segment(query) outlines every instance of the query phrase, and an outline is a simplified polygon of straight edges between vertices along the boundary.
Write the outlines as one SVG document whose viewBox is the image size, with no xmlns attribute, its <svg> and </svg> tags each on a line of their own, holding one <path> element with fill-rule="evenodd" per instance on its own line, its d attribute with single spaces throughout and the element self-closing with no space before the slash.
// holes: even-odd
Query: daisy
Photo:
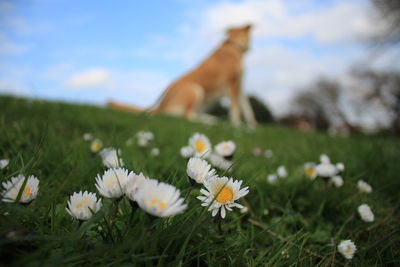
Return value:
<svg viewBox="0 0 400 267">
<path fill-rule="evenodd" d="M 202 206 L 209 206 L 209 211 L 212 211 L 212 216 L 215 216 L 221 209 L 221 217 L 225 219 L 226 213 L 226 209 L 230 211 L 232 210 L 232 207 L 243 208 L 243 206 L 234 202 L 249 193 L 248 187 L 240 189 L 242 182 L 238 180 L 234 181 L 232 178 L 222 177 L 221 178 L 214 176 L 204 181 L 204 185 L 207 190 L 201 188 L 200 192 L 205 196 L 198 196 L 197 198 L 202 201 Z"/>
<path fill-rule="evenodd" d="M 337 163 L 336 166 L 337 170 L 341 172 L 344 171 L 345 167 L 343 163 L 341 162 Z"/>
<path fill-rule="evenodd" d="M 150 152 L 151 155 L 155 157 L 158 156 L 159 156 L 160 152 L 161 151 L 157 148 L 152 148 Z"/>
<path fill-rule="evenodd" d="M 83 138 L 85 141 L 91 141 L 93 139 L 93 135 L 90 133 L 84 133 Z"/>
<path fill-rule="evenodd" d="M 284 178 L 287 177 L 288 174 L 286 168 L 283 166 L 279 166 L 277 169 L 277 174 L 280 178 Z"/>
<path fill-rule="evenodd" d="M 9 162 L 9 159 L 3 159 L 1 160 L 0 161 L 0 169 L 3 169 L 8 166 Z"/>
<path fill-rule="evenodd" d="M 372 211 L 368 205 L 366 204 L 361 204 L 357 209 L 358 212 L 362 220 L 366 222 L 373 222 L 374 220 L 374 215 Z"/>
<path fill-rule="evenodd" d="M 271 184 L 273 184 L 277 182 L 278 178 L 279 177 L 275 174 L 271 174 L 267 176 L 267 181 Z"/>
<path fill-rule="evenodd" d="M 354 243 L 350 240 L 345 240 L 341 241 L 337 248 L 339 252 L 340 253 L 347 259 L 352 259 L 357 249 Z"/>
<path fill-rule="evenodd" d="M 341 187 L 343 184 L 344 183 L 342 177 L 340 175 L 336 175 L 330 178 L 330 182 L 336 187 Z"/>
<path fill-rule="evenodd" d="M 136 201 L 141 209 L 150 214 L 157 217 L 171 217 L 181 213 L 187 208 L 187 205 L 183 203 L 184 199 L 180 197 L 180 190 L 171 185 L 152 179 L 146 179 L 144 183 L 140 187 L 137 193 Z"/>
<path fill-rule="evenodd" d="M 190 146 L 185 146 L 180 149 L 180 155 L 184 158 L 188 158 L 192 156 L 193 156 L 194 152 L 194 149 Z"/>
<path fill-rule="evenodd" d="M 212 153 L 211 155 L 210 153 L 209 159 L 212 165 L 217 168 L 221 170 L 227 171 L 231 171 L 233 163 L 230 161 L 218 155 L 219 154 Z"/>
<path fill-rule="evenodd" d="M 324 164 L 327 164 L 331 162 L 329 157 L 325 154 L 321 154 L 320 157 L 320 162 Z"/>
<path fill-rule="evenodd" d="M 244 207 L 240 209 L 240 213 L 243 214 L 247 213 L 248 211 L 248 207 L 244 206 Z"/>
<path fill-rule="evenodd" d="M 205 179 L 207 179 L 215 175 L 215 170 L 210 167 L 212 166 L 205 161 L 205 160 L 198 158 L 190 158 L 187 165 L 187 173 L 188 177 L 194 180 L 198 183 L 203 183 Z"/>
<path fill-rule="evenodd" d="M 97 199 L 96 194 L 85 191 L 86 192 L 79 191 L 81 192 L 76 192 L 71 195 L 66 210 L 71 216 L 81 221 L 90 219 L 94 213 L 97 213 L 100 209 L 102 205 L 101 203 L 101 199 Z"/>
<path fill-rule="evenodd" d="M 304 172 L 310 179 L 314 180 L 317 176 L 318 174 L 316 170 L 316 164 L 312 163 L 305 163 L 304 166 Z"/>
<path fill-rule="evenodd" d="M 372 192 L 372 188 L 369 184 L 362 180 L 360 180 L 357 182 L 357 186 L 360 192 L 363 193 L 370 193 Z"/>
<path fill-rule="evenodd" d="M 211 144 L 208 138 L 204 134 L 196 133 L 189 139 L 189 145 L 193 148 L 195 157 L 207 157 L 211 152 Z"/>
<path fill-rule="evenodd" d="M 150 141 L 154 139 L 154 134 L 152 132 L 144 131 L 140 131 L 136 133 L 136 136 L 138 140 L 138 145 L 142 147 L 146 147 L 148 146 Z"/>
<path fill-rule="evenodd" d="M 132 201 L 136 201 L 136 199 L 139 188 L 148 178 L 141 173 L 138 175 L 132 172 L 128 174 L 128 180 L 126 184 L 125 183 L 124 191 L 125 195 Z"/>
<path fill-rule="evenodd" d="M 338 172 L 336 166 L 330 163 L 320 163 L 322 164 L 318 164 L 315 169 L 318 175 L 322 177 L 326 177 L 326 178 L 335 176 Z"/>
<path fill-rule="evenodd" d="M 225 158 L 230 158 L 232 157 L 234 153 L 236 148 L 236 144 L 232 141 L 228 140 L 230 141 L 223 141 L 216 145 L 214 148 L 216 152 L 216 153 Z"/>
<path fill-rule="evenodd" d="M 101 176 L 98 174 L 96 178 L 96 187 L 101 195 L 108 198 L 118 198 L 122 197 L 124 193 L 124 189 L 128 181 L 128 170 L 121 168 L 111 168 L 104 172 L 105 173 Z"/>
<path fill-rule="evenodd" d="M 267 150 L 265 150 L 264 155 L 266 158 L 271 158 L 273 155 L 273 151 L 269 149 Z"/>
<path fill-rule="evenodd" d="M 102 141 L 98 139 L 94 139 L 91 143 L 90 148 L 93 153 L 95 153 L 99 151 L 103 146 L 103 145 Z"/>
<path fill-rule="evenodd" d="M 113 148 L 104 148 L 100 153 L 100 155 L 102 159 L 103 165 L 108 168 L 115 168 L 124 166 L 124 163 L 122 159 L 120 157 L 119 159 L 120 151 Z"/>
<path fill-rule="evenodd" d="M 1 183 L 5 190 L 1 193 L 3 202 L 16 202 L 20 191 L 26 179 L 24 175 L 20 174 L 16 177 L 12 177 L 9 181 Z M 35 176 L 31 175 L 27 178 L 26 184 L 22 190 L 21 196 L 19 200 L 20 203 L 28 203 L 37 197 L 37 195 L 39 188 L 39 180 Z"/>
</svg>

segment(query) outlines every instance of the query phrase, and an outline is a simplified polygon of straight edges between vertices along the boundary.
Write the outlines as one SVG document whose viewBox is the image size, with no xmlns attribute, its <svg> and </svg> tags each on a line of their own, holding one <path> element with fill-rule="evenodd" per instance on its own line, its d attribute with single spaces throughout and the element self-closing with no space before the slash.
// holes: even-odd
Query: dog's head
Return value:
<svg viewBox="0 0 400 267">
<path fill-rule="evenodd" d="M 240 46 L 246 52 L 249 48 L 250 30 L 253 26 L 249 24 L 242 27 L 236 28 L 229 28 L 227 31 L 227 40 L 236 44 Z"/>
</svg>

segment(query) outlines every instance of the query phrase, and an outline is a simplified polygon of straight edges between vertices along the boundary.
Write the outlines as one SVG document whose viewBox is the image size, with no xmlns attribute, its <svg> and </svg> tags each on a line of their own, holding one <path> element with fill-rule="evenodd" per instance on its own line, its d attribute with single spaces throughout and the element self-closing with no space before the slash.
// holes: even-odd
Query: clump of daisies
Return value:
<svg viewBox="0 0 400 267">
<path fill-rule="evenodd" d="M 345 240 L 341 241 L 337 248 L 339 253 L 344 257 L 347 259 L 352 259 L 357 249 L 354 243 L 350 240 Z"/>
<path fill-rule="evenodd" d="M 3 169 L 8 166 L 9 162 L 9 159 L 3 159 L 1 160 L 0 161 L 0 169 Z"/>
<path fill-rule="evenodd" d="M 372 192 L 372 188 L 369 184 L 362 180 L 359 180 L 357 183 L 357 187 L 359 191 L 359 192 L 364 193 L 370 193 Z"/>
<path fill-rule="evenodd" d="M 80 191 L 81 192 L 76 192 L 71 195 L 66 210 L 71 216 L 78 220 L 82 221 L 89 220 L 92 216 L 94 214 L 98 212 L 102 206 L 101 199 L 97 199 L 96 194 L 85 191 L 84 192 Z"/>
<path fill-rule="evenodd" d="M 124 195 L 124 189 L 129 180 L 128 176 L 133 175 L 133 172 L 129 173 L 128 170 L 121 168 L 112 168 L 105 171 L 103 175 L 97 175 L 96 180 L 96 187 L 101 195 L 107 198 L 113 198 L 118 199 Z"/>
<path fill-rule="evenodd" d="M 147 213 L 153 216 L 160 217 L 171 217 L 181 213 L 188 207 L 184 203 L 184 199 L 180 197 L 180 190 L 171 185 L 152 179 L 146 179 L 140 187 L 135 198 L 139 207 Z"/>
<path fill-rule="evenodd" d="M 115 168 L 124 166 L 124 162 L 123 162 L 122 158 L 119 157 L 121 153 L 120 150 L 116 150 L 115 148 L 110 147 L 108 148 L 104 148 L 100 153 L 101 158 L 102 158 L 103 165 L 108 168 Z"/>
<path fill-rule="evenodd" d="M 21 174 L 19 176 L 13 177 L 8 181 L 2 183 L 4 190 L 1 194 L 3 202 L 14 202 L 18 201 L 21 203 L 28 203 L 36 198 L 39 190 L 39 182 L 38 178 L 32 175 L 26 177 Z M 20 198 L 18 199 L 19 194 Z"/>
<path fill-rule="evenodd" d="M 150 140 L 151 142 L 154 138 L 154 134 L 152 132 L 148 131 L 140 131 L 136 133 L 137 140 L 138 144 L 138 146 L 142 147 L 146 147 L 149 146 Z"/>
<path fill-rule="evenodd" d="M 194 181 L 201 184 L 202 183 L 207 179 L 214 176 L 216 172 L 208 163 L 208 162 L 202 159 L 193 157 L 195 158 L 190 158 L 187 164 L 187 174 L 189 178 L 189 181 Z"/>
<path fill-rule="evenodd" d="M 255 157 L 257 157 L 261 156 L 262 152 L 262 149 L 260 147 L 256 147 L 254 148 L 253 148 L 252 152 Z"/>
<path fill-rule="evenodd" d="M 278 180 L 278 175 L 276 174 L 269 174 L 268 176 L 267 174 L 267 179 L 268 183 L 273 184 L 275 184 Z"/>
<path fill-rule="evenodd" d="M 366 222 L 373 222 L 375 217 L 370 207 L 366 204 L 361 204 L 357 209 L 359 215 L 362 220 Z"/>
<path fill-rule="evenodd" d="M 217 154 L 227 160 L 232 160 L 234 153 L 236 149 L 236 145 L 233 141 L 229 140 L 227 141 L 223 141 L 215 145 L 214 149 Z"/>
<path fill-rule="evenodd" d="M 320 154 L 320 162 L 317 166 L 316 164 L 315 170 L 317 174 L 317 176 L 321 177 L 325 179 L 331 184 L 332 184 L 336 187 L 340 187 L 344 184 L 343 179 L 339 174 L 345 169 L 345 167 L 343 163 L 332 164 L 330 159 L 326 154 L 322 154 L 321 156 Z"/>
<path fill-rule="evenodd" d="M 99 139 L 95 139 L 91 142 L 90 146 L 90 150 L 94 153 L 96 153 L 102 149 L 103 145 L 102 141 Z"/>
<path fill-rule="evenodd" d="M 209 206 L 208 210 L 212 212 L 212 216 L 216 216 L 219 211 L 222 218 L 225 218 L 226 214 L 226 210 L 231 211 L 234 206 L 242 210 L 243 206 L 235 202 L 249 193 L 248 187 L 240 188 L 243 181 L 239 180 L 233 180 L 233 178 L 213 176 L 205 180 L 203 183 L 206 189 L 201 189 L 200 192 L 204 195 L 196 197 L 202 202 L 201 206 Z"/>
<path fill-rule="evenodd" d="M 273 155 L 273 151 L 270 149 L 268 149 L 264 151 L 264 157 L 268 159 L 272 157 Z"/>
</svg>

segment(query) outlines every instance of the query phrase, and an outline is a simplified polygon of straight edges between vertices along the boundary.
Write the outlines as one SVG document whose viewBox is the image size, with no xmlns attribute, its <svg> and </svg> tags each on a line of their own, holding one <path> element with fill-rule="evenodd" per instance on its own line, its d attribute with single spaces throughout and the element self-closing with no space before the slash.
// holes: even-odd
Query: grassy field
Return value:
<svg viewBox="0 0 400 267">
<path fill-rule="evenodd" d="M 40 190 L 37 198 L 28 205 L 0 203 L 0 265 L 15 266 L 59 265 L 79 265 L 196 266 L 400 266 L 400 217 L 399 213 L 400 165 L 400 139 L 391 137 L 331 137 L 324 133 L 302 133 L 279 126 L 261 126 L 252 132 L 242 128 L 234 128 L 225 122 L 212 126 L 203 125 L 165 116 L 148 117 L 89 106 L 21 99 L 2 96 L 0 100 L 0 158 L 10 158 L 10 166 L 0 171 L 1 183 L 20 173 L 37 176 L 40 181 Z M 91 219 L 81 225 L 65 211 L 68 198 L 75 191 L 86 190 L 98 193 L 95 187 L 95 176 L 104 171 L 100 156 L 91 152 L 88 144 L 81 136 L 88 131 L 107 145 L 120 148 L 126 168 L 171 184 L 180 189 L 188 208 L 184 213 L 171 218 L 151 220 L 142 210 L 132 210 L 126 201 L 122 201 L 116 213 L 113 201 L 103 198 L 103 208 Z M 249 213 L 241 214 L 238 209 L 228 213 L 222 224 L 221 233 L 211 215 L 196 198 L 200 194 L 198 189 L 192 190 L 186 178 L 186 160 L 178 154 L 181 147 L 187 145 L 188 139 L 195 132 L 205 133 L 213 144 L 229 139 L 237 143 L 233 171 L 228 175 L 242 180 L 245 186 L 249 186 L 250 192 L 240 203 L 249 207 Z M 346 168 L 343 173 L 344 185 L 340 188 L 329 186 L 320 179 L 312 181 L 303 175 L 303 163 L 318 162 L 321 153 L 329 155 L 333 162 L 343 162 Z M 156 135 L 152 145 L 159 148 L 161 153 L 158 157 L 151 156 L 148 149 L 125 143 L 140 130 L 150 130 Z M 337 243 L 344 239 L 351 239 L 357 246 L 355 257 L 350 261 L 345 260 L 336 250 Z M 375 213 L 375 223 L 366 223 L 356 216 L 357 206 L 366 202 Z M 279 165 L 285 165 L 290 175 L 273 185 L 267 183 L 266 176 L 276 171 Z M 367 181 L 374 188 L 371 194 L 359 194 L 355 183 L 360 179 Z M 273 158 L 256 157 L 251 153 L 254 147 L 273 150 Z"/>
</svg>

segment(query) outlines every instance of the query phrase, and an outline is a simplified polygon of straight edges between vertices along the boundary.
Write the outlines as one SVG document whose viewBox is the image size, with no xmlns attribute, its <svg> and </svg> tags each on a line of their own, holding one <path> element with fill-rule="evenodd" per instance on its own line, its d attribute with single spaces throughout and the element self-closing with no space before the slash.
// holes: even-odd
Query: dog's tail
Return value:
<svg viewBox="0 0 400 267">
<path fill-rule="evenodd" d="M 128 105 L 123 104 L 115 102 L 116 101 L 108 101 L 107 104 L 107 106 L 112 108 L 113 109 L 117 110 L 128 111 L 133 113 L 137 113 L 144 112 L 147 110 L 139 107 Z"/>
</svg>

